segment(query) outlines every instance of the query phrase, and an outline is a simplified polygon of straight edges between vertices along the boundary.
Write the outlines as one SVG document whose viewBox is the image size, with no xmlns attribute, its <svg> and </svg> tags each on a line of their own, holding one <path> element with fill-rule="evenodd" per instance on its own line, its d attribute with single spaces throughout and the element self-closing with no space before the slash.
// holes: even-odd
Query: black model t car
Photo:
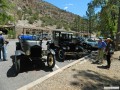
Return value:
<svg viewBox="0 0 120 90">
<path fill-rule="evenodd" d="M 69 32 L 61 30 L 57 31 L 59 30 L 53 30 L 52 33 L 52 38 L 50 46 L 50 48 L 54 49 L 56 53 L 56 57 L 59 59 L 57 60 L 64 61 L 66 55 L 76 55 L 78 58 L 81 57 L 81 56 L 83 52 L 83 48 L 77 43 L 73 40 L 73 32 Z"/>
</svg>

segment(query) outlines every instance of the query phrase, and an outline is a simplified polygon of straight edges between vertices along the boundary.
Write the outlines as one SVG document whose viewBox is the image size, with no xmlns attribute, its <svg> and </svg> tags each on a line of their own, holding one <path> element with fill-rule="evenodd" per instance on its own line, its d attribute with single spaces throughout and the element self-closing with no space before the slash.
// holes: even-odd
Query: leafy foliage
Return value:
<svg viewBox="0 0 120 90">
<path fill-rule="evenodd" d="M 91 24 L 94 23 L 93 26 L 96 30 L 97 28 L 98 33 L 100 31 L 102 36 L 106 37 L 110 37 L 112 38 L 114 37 L 116 32 L 117 32 L 117 28 L 118 14 L 118 6 L 119 8 L 118 4 L 120 1 L 120 0 L 95 0 L 91 1 L 88 5 L 88 11 L 91 10 L 88 14 L 87 12 L 87 15 L 92 22 L 91 23 Z M 92 14 L 91 13 L 92 13 L 92 10 L 96 10 L 94 9 L 99 7 L 101 7 L 101 11 L 95 14 L 96 13 Z M 94 18 L 92 21 L 91 18 L 90 17 Z M 91 14 L 91 16 L 89 15 Z"/>
<path fill-rule="evenodd" d="M 13 17 L 12 16 L 8 14 L 10 9 L 11 9 L 11 4 L 10 6 L 9 1 L 5 0 L 0 0 L 0 18 L 1 22 L 0 20 L 0 25 L 3 25 L 8 23 L 8 21 L 13 21 Z"/>
<path fill-rule="evenodd" d="M 8 30 L 8 38 L 11 39 L 15 38 L 16 33 L 15 32 L 14 30 Z"/>
</svg>

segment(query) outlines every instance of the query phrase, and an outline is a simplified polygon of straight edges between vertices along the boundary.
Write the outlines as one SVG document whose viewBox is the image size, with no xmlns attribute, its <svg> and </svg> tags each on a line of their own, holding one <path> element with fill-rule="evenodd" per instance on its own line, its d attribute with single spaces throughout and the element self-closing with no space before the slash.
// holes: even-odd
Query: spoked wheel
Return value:
<svg viewBox="0 0 120 90">
<path fill-rule="evenodd" d="M 91 52 L 92 48 L 90 45 L 84 44 L 85 49 L 89 54 Z"/>
<path fill-rule="evenodd" d="M 61 48 L 58 52 L 58 58 L 59 60 L 64 62 L 65 57 L 64 53 L 65 54 L 63 50 Z"/>
<path fill-rule="evenodd" d="M 92 50 L 92 46 L 88 45 L 87 46 L 87 50 L 89 54 Z"/>
<path fill-rule="evenodd" d="M 53 68 L 55 65 L 55 56 L 51 54 L 48 54 L 47 59 L 47 61 L 48 67 Z"/>
<path fill-rule="evenodd" d="M 86 50 L 85 48 L 83 52 L 85 53 L 83 54 L 85 54 L 89 53 L 88 52 L 87 48 Z"/>
</svg>

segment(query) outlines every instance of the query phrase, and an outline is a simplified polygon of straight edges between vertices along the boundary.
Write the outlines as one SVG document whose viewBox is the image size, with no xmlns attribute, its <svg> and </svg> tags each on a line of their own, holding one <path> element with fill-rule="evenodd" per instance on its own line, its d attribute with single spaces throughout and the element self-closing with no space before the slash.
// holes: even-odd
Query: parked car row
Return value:
<svg viewBox="0 0 120 90">
<path fill-rule="evenodd" d="M 40 60 L 43 61 L 43 57 L 46 56 L 47 56 L 47 59 L 45 60 L 47 63 L 49 68 L 53 68 L 55 65 L 55 60 L 64 61 L 66 56 L 69 55 L 74 55 L 78 58 L 81 58 L 85 52 L 85 50 L 89 51 L 90 52 L 93 48 L 97 48 L 97 42 L 92 41 L 94 40 L 81 38 L 79 37 L 73 38 L 73 32 L 68 32 L 63 30 L 57 31 L 59 30 L 53 30 L 51 34 L 51 40 L 43 39 L 41 37 L 46 35 L 42 35 L 44 33 L 42 32 L 41 31 L 41 35 L 24 35 L 20 35 L 18 39 L 20 40 L 16 43 L 15 60 L 14 64 L 15 66 L 16 74 L 18 74 L 22 68 L 22 63 L 23 65 L 24 60 L 20 60 L 24 57 L 28 58 L 31 62 L 36 60 Z"/>
</svg>

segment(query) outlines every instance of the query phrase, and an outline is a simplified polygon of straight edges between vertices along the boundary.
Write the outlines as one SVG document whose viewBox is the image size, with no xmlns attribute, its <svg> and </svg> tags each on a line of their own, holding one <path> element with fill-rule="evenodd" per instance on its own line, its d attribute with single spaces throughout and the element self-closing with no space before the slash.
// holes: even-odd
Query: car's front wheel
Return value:
<svg viewBox="0 0 120 90">
<path fill-rule="evenodd" d="M 92 46 L 87 44 L 84 44 L 85 51 L 86 50 L 89 54 L 92 50 Z"/>
<path fill-rule="evenodd" d="M 59 49 L 58 54 L 58 58 L 59 60 L 64 62 L 65 56 L 65 52 L 61 49 Z"/>
<path fill-rule="evenodd" d="M 48 67 L 53 68 L 55 65 L 55 56 L 52 54 L 48 54 L 47 59 L 47 61 Z"/>
<path fill-rule="evenodd" d="M 92 46 L 91 45 L 87 45 L 87 51 L 90 53 L 92 50 Z"/>
<path fill-rule="evenodd" d="M 14 66 L 15 64 L 15 75 L 16 75 L 20 72 L 21 66 L 21 57 L 20 56 L 16 56 L 15 59 Z"/>
</svg>

